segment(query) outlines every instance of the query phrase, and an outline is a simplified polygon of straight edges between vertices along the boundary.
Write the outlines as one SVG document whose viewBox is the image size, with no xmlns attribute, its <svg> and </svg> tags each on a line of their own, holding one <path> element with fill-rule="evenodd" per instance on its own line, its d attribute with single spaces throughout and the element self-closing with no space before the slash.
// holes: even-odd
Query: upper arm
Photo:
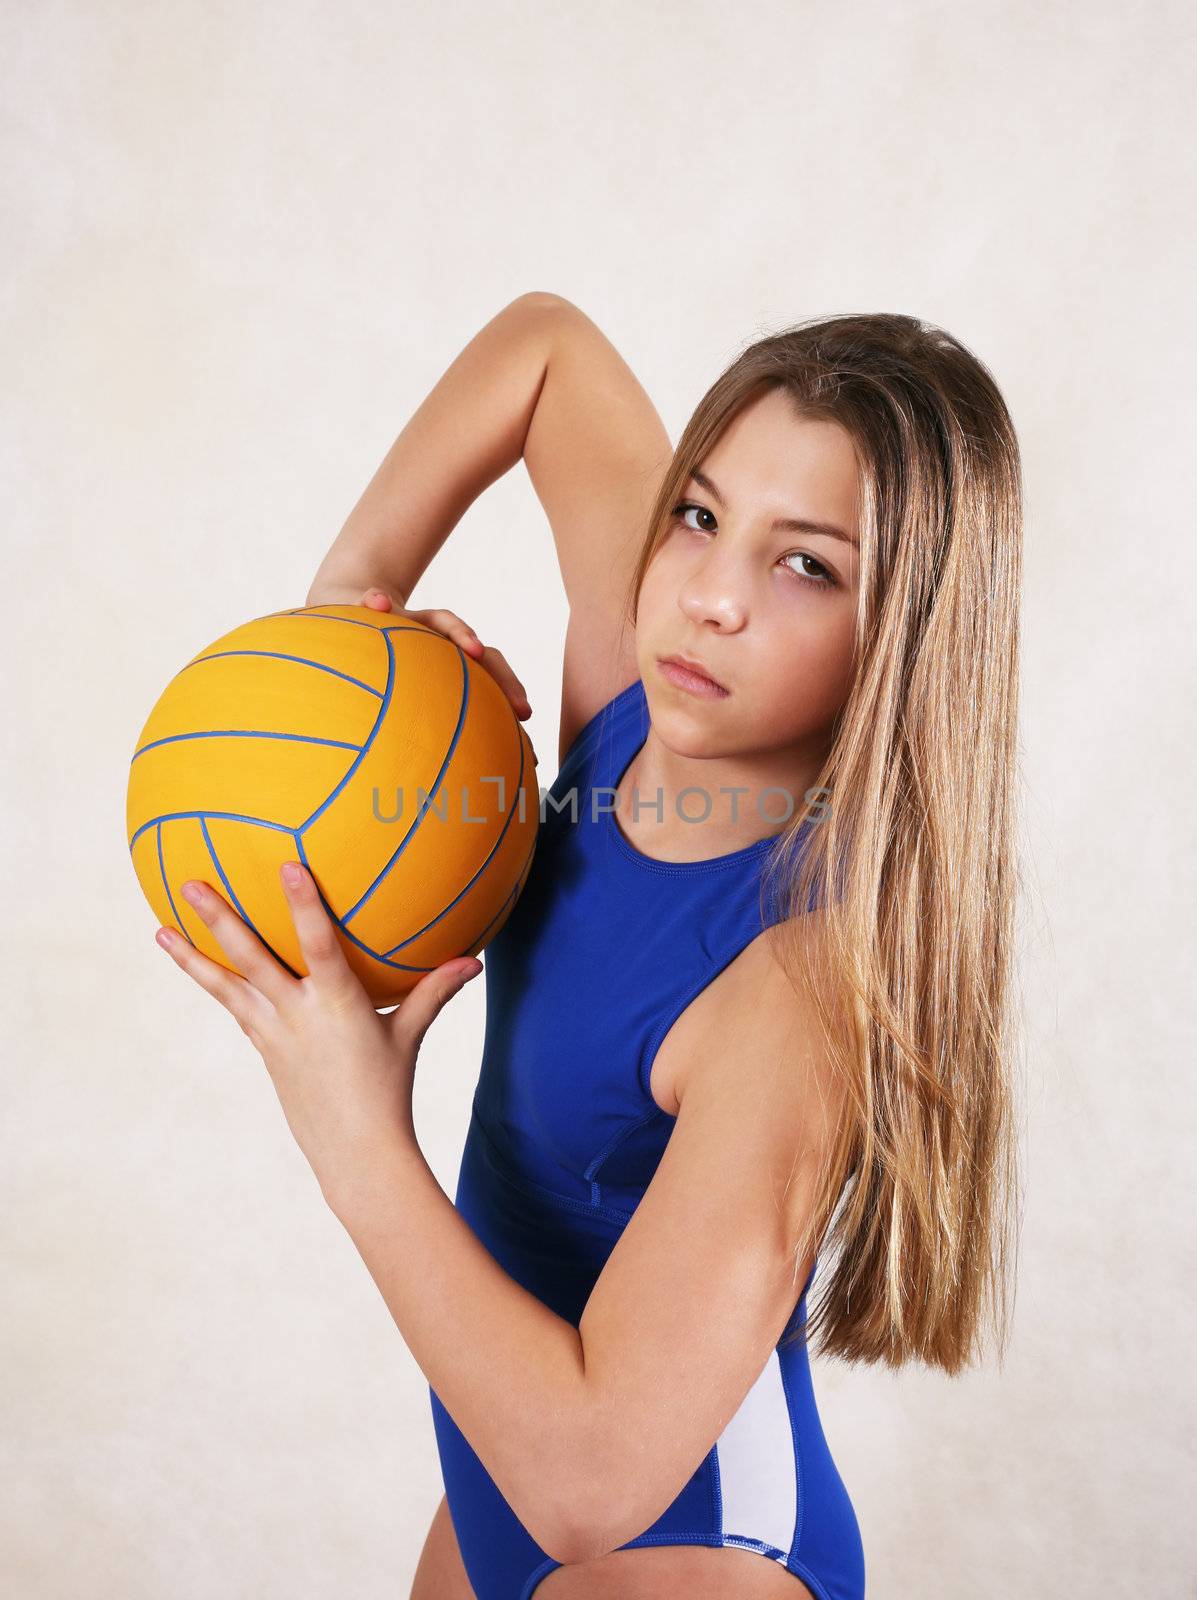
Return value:
<svg viewBox="0 0 1197 1600">
<path fill-rule="evenodd" d="M 842 1111 L 811 1009 L 770 956 L 763 937 L 725 1018 L 687 1064 L 679 1115 L 656 1173 L 598 1279 L 580 1322 L 586 1378 L 585 1480 L 569 1486 L 572 1534 L 566 1542 L 585 1556 L 617 1547 L 645 1530 L 672 1503 L 740 1406 L 786 1327 L 814 1261 L 814 1248 L 796 1263 L 796 1246 L 812 1205 L 815 1170 Z"/>
<path fill-rule="evenodd" d="M 539 295 L 554 326 L 544 380 L 525 441 L 524 461 L 551 527 L 569 609 L 563 664 L 559 760 L 587 721 L 637 675 L 634 635 L 625 618 L 627 592 L 647 530 L 648 516 L 674 450 L 652 401 L 620 354 L 593 321 L 573 303 L 553 295 Z"/>
</svg>

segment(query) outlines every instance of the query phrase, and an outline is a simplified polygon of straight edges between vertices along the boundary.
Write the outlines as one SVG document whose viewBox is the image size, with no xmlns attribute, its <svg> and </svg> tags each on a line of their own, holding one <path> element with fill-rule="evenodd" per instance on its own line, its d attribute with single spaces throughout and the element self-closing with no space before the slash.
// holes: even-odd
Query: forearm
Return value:
<svg viewBox="0 0 1197 1600">
<path fill-rule="evenodd" d="M 406 424 L 357 502 L 314 577 L 308 599 L 319 590 L 383 584 L 407 601 L 417 582 L 471 503 L 520 459 L 544 378 L 552 342 L 570 303 L 548 294 L 532 293 L 518 297 L 486 324 L 457 356 Z"/>
<path fill-rule="evenodd" d="M 440 1186 L 414 1140 L 352 1192 L 329 1198 L 331 1206 L 357 1247 L 415 1361 L 526 1528 L 551 1555 L 559 1548 L 569 1524 L 571 1485 L 587 1457 L 588 1399 L 579 1331 L 511 1278 L 485 1248 Z"/>
</svg>

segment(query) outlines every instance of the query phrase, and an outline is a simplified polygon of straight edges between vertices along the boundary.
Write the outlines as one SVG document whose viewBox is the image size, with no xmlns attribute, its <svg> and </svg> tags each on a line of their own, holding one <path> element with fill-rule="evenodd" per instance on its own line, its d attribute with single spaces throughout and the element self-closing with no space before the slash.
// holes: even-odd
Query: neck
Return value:
<svg viewBox="0 0 1197 1600">
<path fill-rule="evenodd" d="M 678 861 L 699 860 L 726 854 L 785 831 L 805 808 L 805 793 L 814 783 L 825 760 L 825 751 L 787 745 L 786 749 L 716 757 L 688 757 L 667 749 L 650 727 L 645 743 L 622 778 L 614 803 L 620 828 L 630 841 L 649 854 Z"/>
</svg>

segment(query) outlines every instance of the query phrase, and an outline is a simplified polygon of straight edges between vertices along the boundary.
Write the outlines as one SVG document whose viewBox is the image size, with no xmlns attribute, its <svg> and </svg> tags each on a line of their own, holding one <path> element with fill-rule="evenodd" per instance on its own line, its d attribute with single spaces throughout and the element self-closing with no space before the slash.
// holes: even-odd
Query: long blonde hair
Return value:
<svg viewBox="0 0 1197 1600">
<path fill-rule="evenodd" d="M 818 1194 L 794 1264 L 833 1250 L 834 1270 L 821 1267 L 800 1338 L 817 1335 L 819 1351 L 851 1362 L 922 1363 L 955 1373 L 976 1359 L 987 1322 L 996 1332 L 999 1361 L 1008 1339 L 1019 1220 L 1010 964 L 1017 875 L 1014 854 L 1022 485 L 1018 443 L 1005 403 L 988 369 L 950 334 L 909 315 L 863 314 L 812 319 L 755 341 L 727 367 L 701 400 L 682 435 L 653 507 L 627 601 L 634 624 L 643 577 L 695 467 L 738 413 L 772 389 L 787 391 L 798 415 L 837 421 L 854 441 L 860 477 L 859 583 L 853 687 L 836 721 L 823 769 L 769 856 L 761 894 L 781 894 L 784 969 L 814 1000 L 848 1110 L 822 1165 Z M 814 905 L 822 921 L 818 965 L 793 919 Z"/>
</svg>

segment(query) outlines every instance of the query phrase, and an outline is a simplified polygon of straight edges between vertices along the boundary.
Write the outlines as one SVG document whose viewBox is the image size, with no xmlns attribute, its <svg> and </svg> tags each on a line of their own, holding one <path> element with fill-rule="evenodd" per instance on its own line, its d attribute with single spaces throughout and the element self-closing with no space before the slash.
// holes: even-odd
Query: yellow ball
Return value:
<svg viewBox="0 0 1197 1600">
<path fill-rule="evenodd" d="M 134 869 L 156 917 L 226 969 L 235 965 L 179 891 L 190 877 L 210 883 L 286 967 L 299 977 L 307 974 L 278 869 L 289 858 L 307 866 L 338 929 L 345 955 L 376 1006 L 395 1004 L 434 966 L 482 950 L 502 927 L 526 881 L 538 836 L 539 792 L 532 744 L 494 677 L 447 638 L 412 618 L 355 606 L 330 605 L 274 613 L 239 626 L 196 655 L 171 679 L 143 727 L 132 758 L 127 801 L 127 833 Z"/>
</svg>

